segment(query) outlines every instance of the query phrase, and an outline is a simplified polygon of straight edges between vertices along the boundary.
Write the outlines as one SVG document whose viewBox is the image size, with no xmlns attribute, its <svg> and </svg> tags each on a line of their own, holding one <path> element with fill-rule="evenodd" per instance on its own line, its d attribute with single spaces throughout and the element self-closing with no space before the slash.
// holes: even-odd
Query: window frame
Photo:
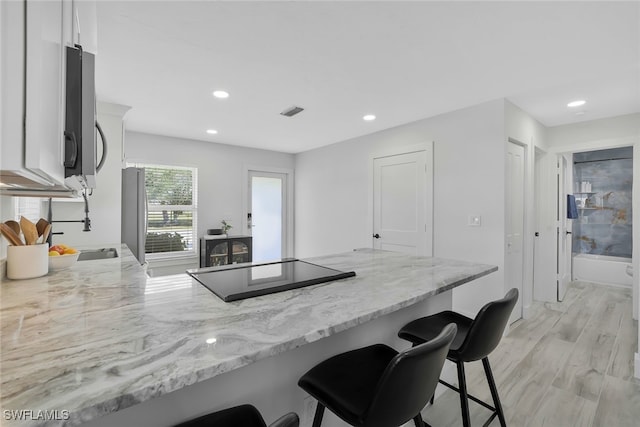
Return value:
<svg viewBox="0 0 640 427">
<path fill-rule="evenodd" d="M 192 213 L 192 248 L 182 251 L 156 252 L 147 253 L 145 248 L 145 258 L 150 261 L 157 260 L 167 260 L 183 258 L 192 258 L 198 256 L 197 219 L 198 215 L 197 178 L 198 169 L 194 166 L 190 166 L 171 164 L 165 164 L 141 162 L 127 162 L 125 167 L 134 167 L 146 169 L 149 168 L 175 170 L 187 170 L 191 171 L 192 195 L 192 205 L 154 205 L 154 209 L 152 209 L 148 199 L 145 204 L 146 206 L 145 230 L 146 228 L 145 241 L 146 246 L 146 236 L 149 232 L 149 212 L 155 212 L 178 210 Z M 145 193 L 148 191 L 145 183 Z"/>
</svg>

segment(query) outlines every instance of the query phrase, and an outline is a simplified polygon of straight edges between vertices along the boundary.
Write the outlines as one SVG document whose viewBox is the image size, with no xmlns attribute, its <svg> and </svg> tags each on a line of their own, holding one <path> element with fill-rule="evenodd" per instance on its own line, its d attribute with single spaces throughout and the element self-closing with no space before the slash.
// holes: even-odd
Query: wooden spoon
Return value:
<svg viewBox="0 0 640 427">
<path fill-rule="evenodd" d="M 21 232 L 21 230 L 20 226 L 18 222 L 13 220 L 9 220 L 5 221 L 6 226 L 7 225 L 19 236 Z"/>
<path fill-rule="evenodd" d="M 42 236 L 44 231 L 46 227 L 49 223 L 45 219 L 41 218 L 37 221 L 36 226 L 36 227 L 38 234 L 38 236 Z"/>
<path fill-rule="evenodd" d="M 38 237 L 38 232 L 36 226 L 29 220 L 23 216 L 21 216 L 20 223 L 26 244 L 31 245 L 36 244 Z"/>
<path fill-rule="evenodd" d="M 0 231 L 3 236 L 13 245 L 16 246 L 20 246 L 24 245 L 18 234 L 15 233 L 12 228 L 7 225 L 3 223 L 0 223 Z"/>
</svg>

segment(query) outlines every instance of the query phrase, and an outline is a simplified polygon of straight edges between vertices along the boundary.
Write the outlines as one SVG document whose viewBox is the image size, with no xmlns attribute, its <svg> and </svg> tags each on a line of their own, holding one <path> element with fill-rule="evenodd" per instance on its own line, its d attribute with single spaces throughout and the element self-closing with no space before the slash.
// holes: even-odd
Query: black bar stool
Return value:
<svg viewBox="0 0 640 427">
<path fill-rule="evenodd" d="M 300 378 L 298 385 L 318 400 L 313 427 L 320 427 L 325 407 L 352 426 L 373 427 L 383 427 L 398 426 L 412 419 L 417 427 L 425 426 L 420 413 L 433 394 L 450 345 L 456 334 L 456 327 L 452 324 L 444 327 L 432 340 L 399 353 L 386 345 L 378 344 L 354 350 L 334 356 L 318 364 Z"/>
<path fill-rule="evenodd" d="M 459 393 L 464 427 L 470 427 L 470 422 L 468 398 L 494 412 L 484 426 L 488 425 L 497 415 L 502 427 L 506 427 L 506 422 L 489 362 L 488 356 L 499 344 L 512 311 L 518 297 L 518 290 L 514 288 L 509 290 L 503 299 L 491 302 L 485 305 L 473 320 L 460 314 L 450 311 L 446 311 L 412 321 L 399 330 L 398 336 L 417 345 L 430 340 L 438 334 L 443 325 L 453 323 L 457 324 L 457 333 L 446 357 L 457 365 L 459 388 L 440 380 L 439 382 Z M 485 372 L 495 407 L 493 407 L 473 396 L 468 394 L 465 380 L 464 362 L 470 362 L 482 359 Z"/>
<path fill-rule="evenodd" d="M 266 423 L 259 412 L 254 406 L 246 404 L 211 413 L 177 425 L 174 427 L 267 427 Z M 288 413 L 272 423 L 269 427 L 298 427 L 299 423 L 299 417 L 294 413 Z"/>
</svg>

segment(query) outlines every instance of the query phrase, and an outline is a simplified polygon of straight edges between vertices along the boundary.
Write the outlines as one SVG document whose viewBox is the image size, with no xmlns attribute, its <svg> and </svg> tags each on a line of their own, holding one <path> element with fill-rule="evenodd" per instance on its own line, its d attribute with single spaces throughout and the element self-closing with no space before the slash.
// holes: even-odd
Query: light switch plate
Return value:
<svg viewBox="0 0 640 427">
<path fill-rule="evenodd" d="M 468 218 L 468 226 L 473 226 L 477 227 L 481 226 L 481 216 L 479 215 L 469 215 Z"/>
</svg>

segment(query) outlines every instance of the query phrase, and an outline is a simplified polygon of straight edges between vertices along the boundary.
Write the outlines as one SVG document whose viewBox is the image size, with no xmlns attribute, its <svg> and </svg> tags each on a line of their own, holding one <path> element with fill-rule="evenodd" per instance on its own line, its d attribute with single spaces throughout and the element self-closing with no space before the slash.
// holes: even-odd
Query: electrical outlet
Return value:
<svg viewBox="0 0 640 427">
<path fill-rule="evenodd" d="M 481 216 L 479 215 L 469 215 L 468 218 L 468 226 L 473 226 L 477 227 L 481 226 Z"/>
</svg>

